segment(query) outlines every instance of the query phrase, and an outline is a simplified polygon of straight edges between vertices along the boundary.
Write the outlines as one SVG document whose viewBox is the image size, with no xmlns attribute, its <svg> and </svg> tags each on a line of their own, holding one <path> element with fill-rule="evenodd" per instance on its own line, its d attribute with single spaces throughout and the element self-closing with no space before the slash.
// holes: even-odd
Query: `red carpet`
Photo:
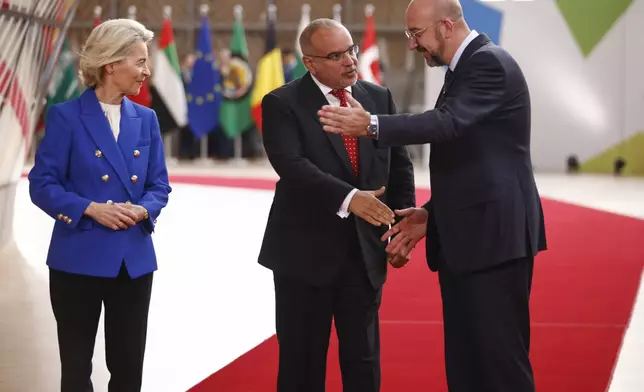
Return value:
<svg viewBox="0 0 644 392">
<path fill-rule="evenodd" d="M 644 261 L 644 248 L 640 245 L 644 234 L 644 221 L 544 199 L 549 250 L 537 257 L 535 268 L 532 303 L 532 355 L 538 392 L 602 392 L 606 390 L 637 289 Z M 401 270 L 392 270 L 384 290 L 381 317 L 382 365 L 382 392 L 414 391 L 446 392 L 444 369 L 440 296 L 436 275 L 430 272 L 424 261 L 424 248 L 419 245 L 409 266 Z M 193 387 L 190 392 L 243 392 L 276 390 L 277 344 L 274 336 Z M 337 355 L 337 343 L 334 336 L 330 345 L 327 391 L 336 392 L 342 391 Z M 274 182 L 231 179 L 208 179 L 205 183 L 212 185 L 272 189 Z M 203 183 L 199 177 L 172 177 L 174 182 Z M 428 191 L 419 191 L 419 201 L 426 201 Z"/>
</svg>

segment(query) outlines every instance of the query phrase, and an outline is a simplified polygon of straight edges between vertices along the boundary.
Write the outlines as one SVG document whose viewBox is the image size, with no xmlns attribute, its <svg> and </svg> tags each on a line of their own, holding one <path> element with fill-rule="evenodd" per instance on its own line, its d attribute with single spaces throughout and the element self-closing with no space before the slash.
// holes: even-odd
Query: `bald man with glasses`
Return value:
<svg viewBox="0 0 644 392">
<path fill-rule="evenodd" d="M 404 219 L 383 236 L 383 240 L 391 239 L 387 252 L 405 256 L 421 239 L 426 238 L 426 256 L 429 269 L 438 272 L 443 306 L 446 374 L 450 392 L 535 392 L 535 387 L 530 355 L 530 300 L 535 257 L 547 248 L 544 214 L 533 173 L 530 149 L 531 117 L 530 92 L 521 68 L 508 52 L 493 43 L 487 36 L 468 28 L 459 0 L 411 0 L 406 13 L 408 48 L 422 54 L 428 67 L 447 66 L 445 82 L 434 109 L 418 114 L 371 115 L 357 102 L 349 100 L 350 108 L 324 107 L 320 114 L 325 131 L 347 137 L 361 137 L 376 142 L 381 146 L 393 146 L 430 143 L 431 199 L 421 207 L 396 212 Z M 378 123 L 375 127 L 367 129 L 372 122 Z"/>
<path fill-rule="evenodd" d="M 279 349 L 278 392 L 325 392 L 327 354 L 332 320 L 335 324 L 340 348 L 340 363 L 344 392 L 376 392 L 380 390 L 379 307 L 389 261 L 394 267 L 405 266 L 408 257 L 389 257 L 380 238 L 394 222 L 393 209 L 415 206 L 415 190 L 412 164 L 406 147 L 378 148 L 372 140 L 346 137 L 324 133 L 316 112 L 324 105 L 346 106 L 350 95 L 373 113 L 391 114 L 396 112 L 391 93 L 385 88 L 358 80 L 357 61 L 358 47 L 345 27 L 333 20 L 321 19 L 312 22 L 302 33 L 300 39 L 304 62 L 309 72 L 302 77 L 273 91 L 264 97 L 262 104 L 264 145 L 270 162 L 280 177 L 276 189 L 258 262 L 274 272 L 276 311 L 276 327 Z"/>
</svg>

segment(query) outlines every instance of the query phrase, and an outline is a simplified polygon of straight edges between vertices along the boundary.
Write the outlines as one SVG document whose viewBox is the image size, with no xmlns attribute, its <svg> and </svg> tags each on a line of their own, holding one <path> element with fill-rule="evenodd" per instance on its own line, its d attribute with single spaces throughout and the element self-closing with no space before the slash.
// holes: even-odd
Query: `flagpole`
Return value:
<svg viewBox="0 0 644 392">
<path fill-rule="evenodd" d="M 209 135 L 207 134 L 200 138 L 200 157 L 199 164 L 202 166 L 211 166 L 212 162 L 208 159 L 208 145 Z M 200 15 L 202 18 L 207 16 L 209 9 L 209 5 L 204 3 L 200 5 Z"/>
<path fill-rule="evenodd" d="M 242 136 L 241 132 L 234 140 L 234 157 L 232 163 L 235 166 L 241 166 L 245 164 L 245 163 L 242 156 Z"/>
<path fill-rule="evenodd" d="M 199 163 L 203 166 L 209 166 L 211 162 L 209 161 L 208 154 L 208 135 L 204 135 L 200 140 L 200 161 Z"/>
<path fill-rule="evenodd" d="M 277 6 L 275 4 L 275 0 L 267 0 L 267 4 L 266 23 L 268 26 L 271 22 L 275 23 L 276 21 Z M 241 134 L 237 137 L 236 148 L 236 157 L 235 162 L 237 165 L 246 163 L 241 156 L 242 152 L 242 143 Z M 239 17 L 241 17 L 241 5 L 238 9 L 236 5 L 235 10 L 235 16 L 238 16 L 237 12 L 239 11 Z"/>
<path fill-rule="evenodd" d="M 242 135 L 244 131 L 240 131 L 235 137 L 234 142 L 234 157 L 231 163 L 234 166 L 242 166 L 246 163 L 243 159 L 242 152 L 243 146 L 243 142 Z M 243 8 L 240 4 L 234 5 L 234 14 L 235 20 L 241 21 L 243 14 Z"/>
<path fill-rule="evenodd" d="M 368 17 L 366 18 L 373 16 L 373 15 L 375 11 L 375 6 L 372 4 L 367 4 L 365 7 L 365 17 Z"/>
<path fill-rule="evenodd" d="M 166 157 L 166 162 L 167 166 L 177 166 L 179 162 L 178 158 L 174 157 L 172 154 L 172 147 L 175 141 L 174 132 L 169 132 L 162 135 L 162 137 L 164 148 L 164 153 Z M 170 19 L 172 14 L 172 6 L 166 5 L 162 7 L 163 13 L 163 19 Z M 156 48 L 155 46 L 155 51 L 159 51 L 158 44 Z"/>
<path fill-rule="evenodd" d="M 135 20 L 136 20 L 136 13 L 137 9 L 136 6 L 132 5 L 128 7 L 128 19 Z"/>
<path fill-rule="evenodd" d="M 336 22 L 341 23 L 342 23 L 341 12 L 342 12 L 342 8 L 341 4 L 335 4 L 332 9 L 333 11 L 333 18 Z"/>
</svg>

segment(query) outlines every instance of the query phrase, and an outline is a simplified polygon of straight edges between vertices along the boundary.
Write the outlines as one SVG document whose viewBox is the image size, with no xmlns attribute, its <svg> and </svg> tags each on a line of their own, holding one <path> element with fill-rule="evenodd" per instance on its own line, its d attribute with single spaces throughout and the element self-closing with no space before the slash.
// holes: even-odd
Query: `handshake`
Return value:
<svg viewBox="0 0 644 392">
<path fill-rule="evenodd" d="M 390 229 L 381 236 L 381 240 L 389 242 L 386 248 L 388 262 L 395 268 L 404 267 L 409 261 L 411 251 L 420 240 L 426 235 L 428 212 L 422 208 L 410 208 L 393 211 L 378 199 L 386 191 L 384 186 L 375 191 L 357 191 L 351 200 L 348 210 L 365 221 L 375 226 L 389 225 Z M 395 216 L 404 218 L 395 224 Z"/>
</svg>

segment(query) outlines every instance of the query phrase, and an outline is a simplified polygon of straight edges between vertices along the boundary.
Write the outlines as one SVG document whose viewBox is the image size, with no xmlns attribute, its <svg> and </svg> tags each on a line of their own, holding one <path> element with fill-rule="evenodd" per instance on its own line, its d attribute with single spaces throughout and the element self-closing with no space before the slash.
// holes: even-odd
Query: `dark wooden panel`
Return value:
<svg viewBox="0 0 644 392">
<path fill-rule="evenodd" d="M 381 24 L 404 24 L 404 14 L 409 1 L 403 0 L 352 0 L 352 15 L 354 23 L 364 23 L 365 15 L 365 8 L 368 3 L 375 7 L 374 18 L 375 16 L 376 25 Z"/>
<path fill-rule="evenodd" d="M 320 0 L 304 2 L 305 1 L 281 0 L 276 0 L 278 19 L 279 22 L 295 23 L 299 23 L 302 11 L 302 4 L 307 3 L 310 5 L 311 9 L 310 18 L 312 20 L 320 18 L 333 18 L 333 5 L 341 1 L 342 0 Z"/>
<path fill-rule="evenodd" d="M 241 5 L 243 8 L 243 20 L 248 23 L 255 23 L 261 21 L 261 16 L 265 9 L 264 2 L 266 0 L 207 0 L 205 1 L 197 1 L 196 4 L 207 3 L 210 5 L 211 21 L 223 23 L 232 23 L 234 20 L 234 9 L 235 5 Z"/>
</svg>

